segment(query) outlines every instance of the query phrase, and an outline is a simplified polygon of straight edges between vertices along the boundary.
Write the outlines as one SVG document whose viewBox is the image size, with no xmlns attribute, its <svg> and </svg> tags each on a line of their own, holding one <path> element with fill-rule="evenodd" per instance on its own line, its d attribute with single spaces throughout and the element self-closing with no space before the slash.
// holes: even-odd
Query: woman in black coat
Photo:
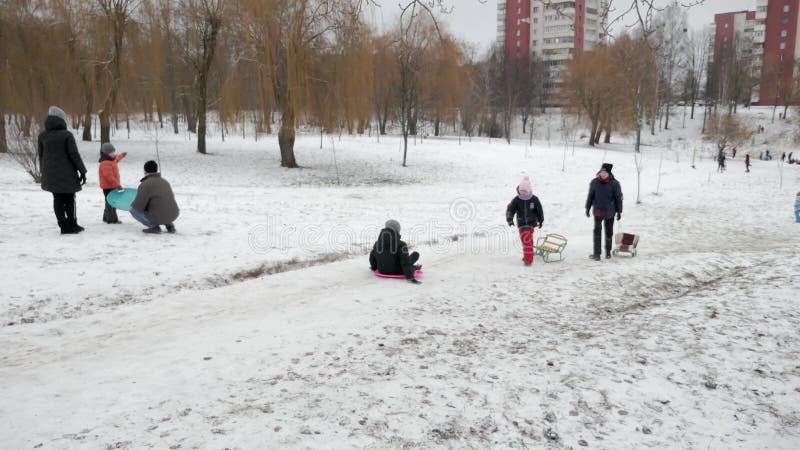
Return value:
<svg viewBox="0 0 800 450">
<path fill-rule="evenodd" d="M 48 115 L 45 122 L 45 130 L 38 136 L 38 155 L 40 163 L 42 177 L 41 182 L 42 189 L 53 194 L 53 208 L 62 234 L 73 234 L 81 232 L 85 229 L 77 224 L 75 202 L 75 193 L 81 190 L 81 186 L 86 183 L 86 168 L 78 151 L 74 136 L 67 130 L 66 113 L 55 105 L 48 109 Z"/>
</svg>

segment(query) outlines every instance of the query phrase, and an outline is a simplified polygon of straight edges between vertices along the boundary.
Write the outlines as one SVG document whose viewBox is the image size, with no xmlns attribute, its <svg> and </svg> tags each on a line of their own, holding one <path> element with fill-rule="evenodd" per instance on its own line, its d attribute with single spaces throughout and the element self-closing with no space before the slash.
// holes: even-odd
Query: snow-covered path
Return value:
<svg viewBox="0 0 800 450">
<path fill-rule="evenodd" d="M 536 264 L 535 274 L 504 256 L 437 257 L 426 265 L 429 275 L 420 290 L 392 280 L 376 284 L 359 259 L 290 272 L 211 291 L 208 295 L 176 294 L 155 307 L 140 305 L 57 324 L 4 329 L 0 415 L 6 417 L 2 448 L 29 448 L 43 442 L 47 448 L 122 446 L 160 448 L 346 447 L 367 446 L 577 447 L 583 441 L 593 448 L 679 447 L 684 448 L 795 448 L 800 418 L 796 401 L 800 379 L 797 306 L 792 289 L 776 290 L 774 285 L 793 285 L 789 276 L 768 269 L 800 263 L 797 251 L 719 255 L 698 253 L 605 262 L 571 261 L 572 276 L 563 278 L 559 264 Z"/>
</svg>

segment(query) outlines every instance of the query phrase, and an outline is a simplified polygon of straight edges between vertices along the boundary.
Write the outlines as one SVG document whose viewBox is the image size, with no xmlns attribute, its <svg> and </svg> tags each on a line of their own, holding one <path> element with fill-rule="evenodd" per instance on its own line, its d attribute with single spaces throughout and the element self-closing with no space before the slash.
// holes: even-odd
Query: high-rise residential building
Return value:
<svg viewBox="0 0 800 450">
<path fill-rule="evenodd" d="M 745 67 L 749 65 L 755 69 L 758 65 L 758 59 L 754 53 L 755 47 L 754 43 L 756 11 L 738 11 L 726 13 L 716 14 L 714 19 L 714 38 L 710 55 L 711 71 L 708 87 L 711 95 L 718 97 L 726 96 L 725 91 L 731 88 L 725 83 L 729 80 L 728 71 L 734 70 L 738 67 Z"/>
<path fill-rule="evenodd" d="M 761 81 L 752 89 L 751 103 L 761 105 L 783 105 L 786 101 L 786 92 L 791 84 L 795 69 L 795 61 L 800 60 L 800 34 L 797 29 L 800 18 L 800 0 L 755 0 L 756 10 L 725 13 L 715 15 L 714 28 L 714 42 L 712 47 L 709 89 L 720 97 L 725 86 L 724 72 L 734 65 L 751 65 L 753 79 Z"/>
<path fill-rule="evenodd" d="M 550 87 L 556 89 L 560 86 L 565 65 L 576 55 L 593 48 L 604 39 L 605 22 L 603 12 L 608 8 L 608 0 L 593 0 L 555 1 L 547 3 L 537 0 L 499 0 L 498 5 L 497 29 L 498 33 L 498 43 L 503 49 L 507 61 L 528 61 L 530 57 L 539 60 L 548 67 L 547 74 Z"/>
<path fill-rule="evenodd" d="M 754 93 L 753 100 L 755 104 L 766 105 L 785 104 L 786 99 L 784 94 L 792 82 L 796 64 L 793 63 L 800 58 L 800 33 L 798 33 L 798 22 L 800 18 L 800 0 L 757 0 L 756 18 L 757 24 L 755 40 L 758 50 L 761 54 L 762 80 L 760 87 Z"/>
</svg>

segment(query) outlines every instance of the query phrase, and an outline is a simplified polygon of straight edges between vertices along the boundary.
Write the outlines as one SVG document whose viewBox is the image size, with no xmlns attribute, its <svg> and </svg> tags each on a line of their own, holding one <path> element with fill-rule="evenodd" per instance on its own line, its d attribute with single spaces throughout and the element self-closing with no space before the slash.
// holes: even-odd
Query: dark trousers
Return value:
<svg viewBox="0 0 800 450">
<path fill-rule="evenodd" d="M 72 222 L 76 221 L 75 193 L 53 193 L 53 209 L 58 222 L 61 224 L 67 221 Z"/>
<path fill-rule="evenodd" d="M 605 227 L 605 248 L 607 255 L 611 252 L 612 245 L 614 218 L 605 219 L 601 217 L 595 217 L 595 223 L 593 232 L 594 244 L 594 255 L 601 255 L 601 235 L 603 224 Z"/>
<path fill-rule="evenodd" d="M 119 222 L 118 216 L 115 208 L 114 208 L 108 203 L 107 198 L 108 194 L 115 189 L 103 189 L 105 200 L 105 207 L 103 217 L 103 222 L 112 224 Z"/>
<path fill-rule="evenodd" d="M 410 254 L 409 255 L 409 260 L 412 265 L 416 263 L 419 259 L 420 258 L 420 254 L 417 252 L 415 251 Z"/>
</svg>

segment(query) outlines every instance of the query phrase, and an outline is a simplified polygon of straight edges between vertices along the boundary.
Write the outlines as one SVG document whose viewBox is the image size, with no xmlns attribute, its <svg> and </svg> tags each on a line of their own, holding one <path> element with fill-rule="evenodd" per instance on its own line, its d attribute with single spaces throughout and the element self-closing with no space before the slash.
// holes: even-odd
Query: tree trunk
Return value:
<svg viewBox="0 0 800 450">
<path fill-rule="evenodd" d="M 784 107 L 783 119 L 784 121 L 787 119 L 787 115 L 789 106 L 789 102 L 787 101 Z"/>
<path fill-rule="evenodd" d="M 666 107 L 665 122 L 664 129 L 667 130 L 669 129 L 670 109 L 671 103 L 669 100 L 666 103 Z"/>
<path fill-rule="evenodd" d="M 196 133 L 197 131 L 197 117 L 195 109 L 191 103 L 191 101 L 187 99 L 184 99 L 184 106 L 187 123 L 187 128 L 189 132 Z"/>
<path fill-rule="evenodd" d="M 381 135 L 386 135 L 386 133 L 387 119 L 385 115 L 379 119 L 379 131 Z"/>
<path fill-rule="evenodd" d="M 5 114 L 0 111 L 0 153 L 7 153 L 8 151 L 7 139 Z"/>
<path fill-rule="evenodd" d="M 101 132 L 101 144 L 110 142 L 110 126 L 111 128 L 110 115 L 111 101 L 110 97 L 105 100 L 103 111 L 102 109 L 99 113 L 99 116 Z"/>
<path fill-rule="evenodd" d="M 294 108 L 288 100 L 282 108 L 282 114 L 281 127 L 279 131 L 278 137 L 281 156 L 281 166 L 287 168 L 298 168 L 294 153 L 295 131 L 295 113 Z"/>
<path fill-rule="evenodd" d="M 434 122 L 434 136 L 438 137 L 439 135 L 440 137 L 440 117 L 437 115 Z"/>
<path fill-rule="evenodd" d="M 607 129 L 605 132 L 605 134 L 604 143 L 609 144 L 611 143 L 611 130 Z"/>
<path fill-rule="evenodd" d="M 592 126 L 591 131 L 589 137 L 589 143 L 588 141 L 589 146 L 594 147 L 595 145 L 595 139 L 594 139 L 598 129 L 598 125 L 597 121 L 593 120 L 592 122 Z"/>
<path fill-rule="evenodd" d="M 201 74 L 199 78 L 197 88 L 198 92 L 197 107 L 198 120 L 197 137 L 197 151 L 202 154 L 206 154 L 206 114 L 207 110 L 206 93 L 206 79 L 205 74 Z"/>
</svg>

